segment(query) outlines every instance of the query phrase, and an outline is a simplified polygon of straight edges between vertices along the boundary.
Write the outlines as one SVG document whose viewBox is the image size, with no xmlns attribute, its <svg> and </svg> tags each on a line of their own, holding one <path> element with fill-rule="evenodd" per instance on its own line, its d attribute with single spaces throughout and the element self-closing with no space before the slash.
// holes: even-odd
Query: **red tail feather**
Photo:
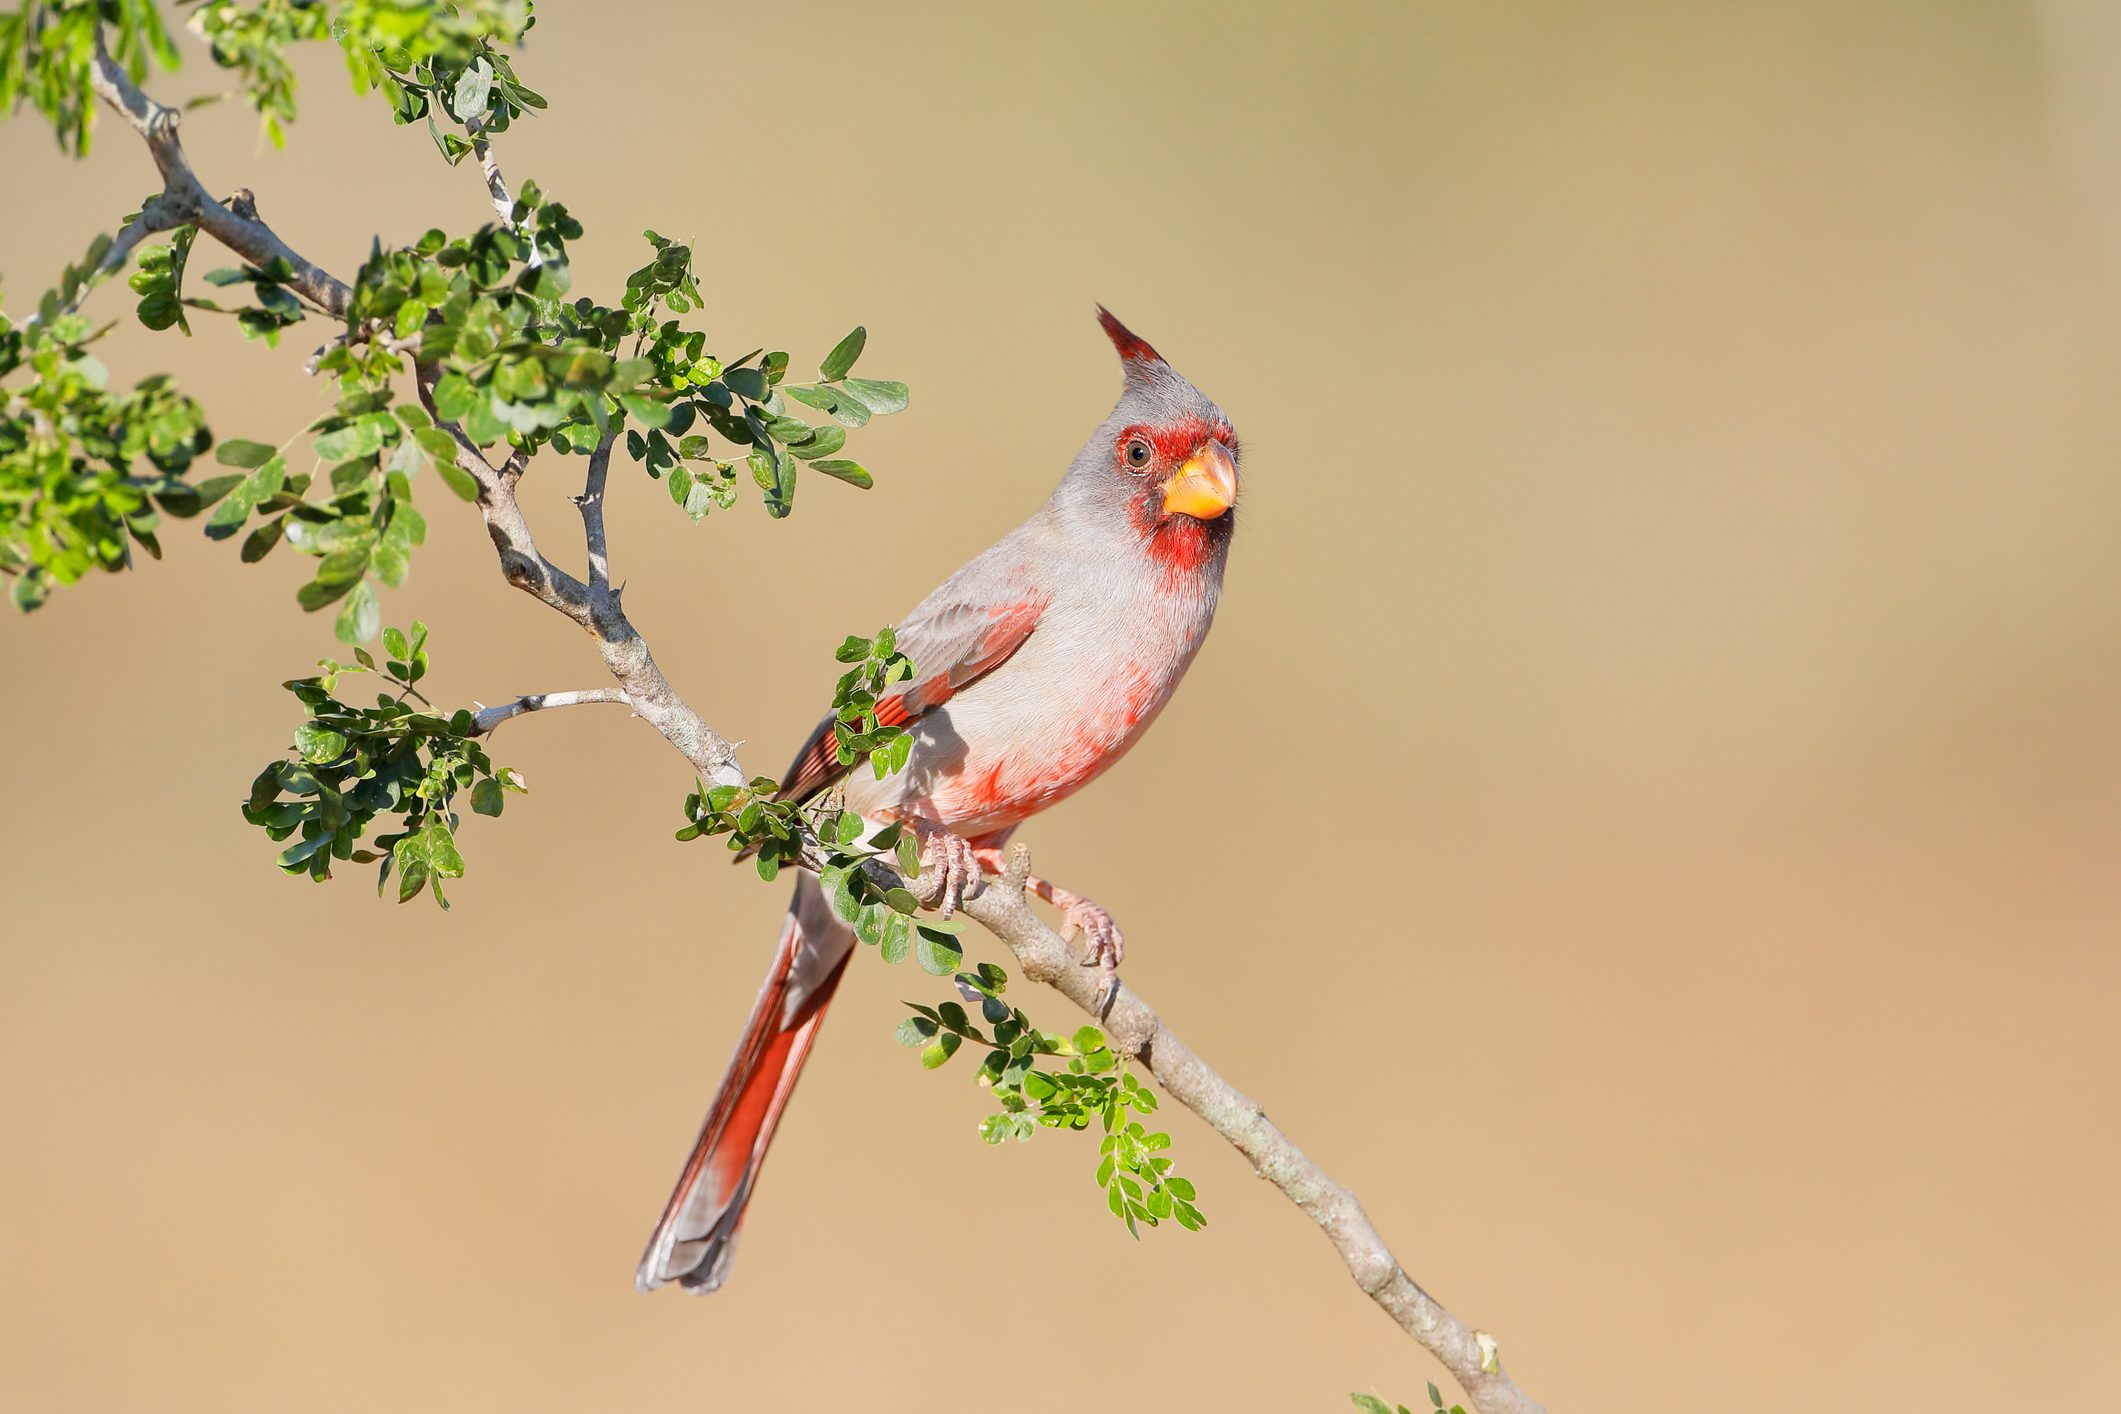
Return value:
<svg viewBox="0 0 2121 1414">
<path fill-rule="evenodd" d="M 814 879 L 806 875 L 798 885 L 774 960 L 729 1067 L 641 1263 L 636 1282 L 644 1291 L 674 1280 L 701 1293 L 717 1289 L 727 1277 L 744 1212 L 779 1121 L 852 950 L 853 937 L 829 912 Z"/>
</svg>

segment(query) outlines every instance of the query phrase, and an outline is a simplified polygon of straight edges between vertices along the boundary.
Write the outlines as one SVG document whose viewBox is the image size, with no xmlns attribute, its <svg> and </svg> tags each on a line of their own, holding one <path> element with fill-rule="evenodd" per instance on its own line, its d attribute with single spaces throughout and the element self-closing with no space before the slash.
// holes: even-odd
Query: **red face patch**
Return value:
<svg viewBox="0 0 2121 1414">
<path fill-rule="evenodd" d="M 1206 443 L 1214 440 L 1231 449 L 1237 444 L 1233 428 L 1225 421 L 1191 417 L 1166 425 L 1129 425 L 1115 439 L 1112 453 L 1117 474 L 1140 483 L 1141 491 L 1130 500 L 1130 517 L 1146 542 L 1148 552 L 1174 581 L 1199 569 L 1228 537 L 1234 511 L 1207 523 L 1184 515 L 1167 516 L 1163 513 L 1160 486 Z"/>
<path fill-rule="evenodd" d="M 1171 475 L 1208 440 L 1220 441 L 1227 447 L 1235 447 L 1235 432 L 1225 420 L 1212 422 L 1196 417 L 1190 417 L 1174 423 L 1154 426 L 1142 424 L 1130 425 L 1114 441 L 1115 464 L 1128 474 L 1153 476 L 1160 480 Z M 1148 462 L 1138 464 L 1130 458 L 1130 446 L 1136 443 L 1146 446 L 1150 454 Z"/>
</svg>

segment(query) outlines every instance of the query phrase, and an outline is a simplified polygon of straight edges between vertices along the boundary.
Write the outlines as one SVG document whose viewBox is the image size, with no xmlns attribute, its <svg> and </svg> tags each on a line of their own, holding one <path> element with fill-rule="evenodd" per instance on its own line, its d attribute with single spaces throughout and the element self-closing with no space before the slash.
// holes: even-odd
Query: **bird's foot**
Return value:
<svg viewBox="0 0 2121 1414">
<path fill-rule="evenodd" d="M 915 895 L 924 905 L 937 908 L 940 918 L 949 919 L 964 901 L 969 887 L 976 888 L 980 875 L 979 862 L 970 843 L 946 828 L 918 821 L 908 821 L 921 842 L 920 869 Z"/>
<path fill-rule="evenodd" d="M 1063 919 L 1088 946 L 1082 966 L 1097 968 L 1100 974 L 1101 996 L 1100 1012 L 1109 1004 L 1117 989 L 1118 981 L 1117 972 L 1125 951 L 1123 934 L 1108 911 L 1094 901 L 1072 894 L 1062 906 Z"/>
</svg>

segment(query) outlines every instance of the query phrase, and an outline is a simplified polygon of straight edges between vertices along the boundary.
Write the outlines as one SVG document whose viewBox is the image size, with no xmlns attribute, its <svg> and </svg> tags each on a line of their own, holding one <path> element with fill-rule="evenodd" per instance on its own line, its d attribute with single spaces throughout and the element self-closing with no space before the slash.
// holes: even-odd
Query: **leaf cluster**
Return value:
<svg viewBox="0 0 2121 1414">
<path fill-rule="evenodd" d="M 383 630 L 386 659 L 381 665 L 364 649 L 356 648 L 354 665 L 324 659 L 319 675 L 284 683 L 308 712 L 294 734 L 292 759 L 274 761 L 255 778 L 242 815 L 277 842 L 297 837 L 277 858 L 282 871 L 322 881 L 330 877 L 333 860 L 379 864 L 379 893 L 396 871 L 401 904 L 428 889 L 442 908 L 449 906 L 440 881 L 461 877 L 465 866 L 454 835 L 461 822 L 454 803 L 466 791 L 475 814 L 500 816 L 508 793 L 528 790 L 519 772 L 495 767 L 474 734 L 475 717 L 464 709 L 443 716 L 416 687 L 428 670 L 427 627 L 417 621 L 409 631 Z M 337 696 L 341 677 L 374 673 L 385 687 L 371 709 L 351 706 Z M 364 838 L 379 816 L 396 815 L 398 828 Z"/>
<path fill-rule="evenodd" d="M 180 58 L 153 0 L 24 0 L 13 13 L 0 13 L 0 105 L 12 112 L 27 102 L 52 126 L 63 152 L 83 157 L 90 148 L 92 115 L 97 101 L 91 82 L 96 28 L 99 20 L 110 25 L 112 55 L 136 83 L 145 75 L 150 58 L 166 70 L 176 69 Z"/>
<path fill-rule="evenodd" d="M 429 459 L 448 466 L 449 443 L 418 406 L 390 407 L 387 388 L 355 390 L 309 429 L 317 472 L 292 473 L 283 450 L 249 440 L 231 440 L 216 450 L 217 459 L 239 471 L 201 483 L 202 498 L 219 503 L 205 526 L 209 538 L 233 538 L 255 513 L 258 522 L 243 541 L 241 556 L 246 563 L 261 560 L 283 542 L 318 562 L 312 577 L 297 590 L 297 604 L 312 612 L 344 599 L 334 627 L 338 639 L 356 645 L 375 638 L 381 623 L 376 583 L 395 587 L 405 582 L 412 550 L 426 540 L 426 521 L 412 502 L 411 476 Z M 313 485 L 329 493 L 310 500 Z"/>
<path fill-rule="evenodd" d="M 1037 1128 L 1103 1131 L 1096 1177 L 1110 1211 L 1138 1238 L 1140 1225 L 1155 1226 L 1167 1219 L 1192 1232 L 1205 1225 L 1193 1183 L 1173 1171 L 1168 1133 L 1150 1130 L 1131 1115 L 1152 1115 L 1159 1106 L 1155 1094 L 1138 1081 L 1096 1026 L 1084 1025 L 1066 1038 L 1036 1029 L 1024 1012 L 1003 999 L 1009 976 L 998 965 L 984 963 L 953 978 L 965 1003 L 949 1001 L 934 1007 L 908 1002 L 914 1014 L 898 1023 L 899 1042 L 920 1049 L 924 1067 L 940 1068 L 966 1043 L 988 1048 L 977 1071 L 977 1083 L 989 1089 L 1001 1108 L 981 1121 L 980 1136 L 990 1144 L 1028 1140 Z M 991 1034 L 973 1023 L 965 1005 L 976 1005 Z M 1040 1067 L 1047 1058 L 1064 1062 L 1061 1067 Z"/>
<path fill-rule="evenodd" d="M 356 281 L 344 357 L 355 359 L 354 342 L 384 330 L 433 371 L 435 415 L 457 423 L 481 447 L 502 442 L 527 455 L 545 447 L 583 454 L 622 432 L 626 451 L 656 479 L 668 478 L 672 500 L 696 520 L 736 499 L 735 462 L 743 459 L 776 517 L 791 510 L 799 462 L 864 488 L 872 479 L 861 465 L 830 456 L 846 445 L 845 427 L 791 417 L 777 387 L 789 366 L 787 354 L 757 349 L 731 361 L 714 357 L 705 348 L 705 333 L 664 314 L 695 311 L 702 302 L 691 247 L 648 231 L 654 257 L 630 277 L 619 307 L 582 297 L 564 301 L 571 285 L 569 245 L 583 233 L 565 207 L 526 182 L 514 206 L 511 225 L 490 225 L 455 241 L 434 230 L 412 247 L 374 253 Z M 891 411 L 906 405 L 904 385 L 878 383 L 894 393 L 877 401 Z"/>
<path fill-rule="evenodd" d="M 512 120 L 547 106 L 544 98 L 518 81 L 508 57 L 495 46 L 518 46 L 536 20 L 529 0 L 350 0 L 338 7 L 330 31 L 344 49 L 356 91 L 381 90 L 400 124 L 425 119 L 440 151 L 454 165 L 471 149 L 468 141 L 440 135 L 434 115 L 437 110 L 469 129 L 503 132 Z"/>
<path fill-rule="evenodd" d="M 347 644 L 372 641 L 380 621 L 379 590 L 402 584 L 426 523 L 412 504 L 412 477 L 427 465 L 461 498 L 475 499 L 477 484 L 459 465 L 453 423 L 479 447 L 504 442 L 518 459 L 546 448 L 582 454 L 617 436 L 693 521 L 737 501 L 741 462 L 776 517 L 790 512 L 799 463 L 863 488 L 872 480 L 861 464 L 836 457 L 850 427 L 907 405 L 905 385 L 849 376 L 867 340 L 860 327 L 834 347 L 801 397 L 840 388 L 834 419 L 818 426 L 791 415 L 779 388 L 789 356 L 764 350 L 720 360 L 678 318 L 704 304 L 690 246 L 648 231 L 653 252 L 614 309 L 570 294 L 570 245 L 583 231 L 565 207 L 526 182 L 506 221 L 454 239 L 434 230 L 408 248 L 374 248 L 353 285 L 345 329 L 314 365 L 338 380 L 337 405 L 310 426 L 315 460 L 308 470 L 258 443 L 231 444 L 222 462 L 245 475 L 215 477 L 163 508 L 217 509 L 206 530 L 215 539 L 243 532 L 243 559 L 261 560 L 284 542 L 320 562 L 296 598 L 306 611 L 340 604 L 335 631 Z M 543 104 L 494 46 L 517 42 L 533 21 L 525 0 L 351 0 L 335 7 L 289 0 L 201 5 L 192 18 L 223 65 L 240 73 L 273 138 L 294 109 L 284 46 L 320 36 L 325 14 L 360 86 L 382 87 L 403 120 L 442 113 L 486 133 Z M 40 571 L 16 584 L 17 602 L 34 603 L 93 564 L 116 569 L 128 564 L 127 535 L 152 550 L 152 509 L 121 473 L 84 482 L 45 457 L 34 477 L 18 466 L 0 513 L 0 568 Z M 273 344 L 306 310 L 285 261 L 214 270 L 205 283 L 248 293 L 240 304 L 185 293 L 196 227 L 141 250 L 131 281 L 143 325 L 191 333 L 190 310 L 231 314 L 247 336 Z M 31 4 L 9 24 L 32 24 L 37 41 L 4 50 L 19 70 L 24 53 L 71 53 L 85 85 L 97 7 Z M 147 3 L 103 0 L 104 15 L 134 71 L 167 40 Z M 110 242 L 105 237 L 51 298 L 44 322 L 76 305 Z M 394 405 L 393 383 L 413 363 L 421 369 L 425 406 Z M 888 748 L 889 732 L 851 718 L 850 734 Z M 11 420 L 6 436 L 23 443 L 31 433 Z M 444 152 L 459 158 L 468 146 L 452 138 Z M 87 358 L 77 365 L 100 378 L 102 366 Z"/>
<path fill-rule="evenodd" d="M 435 116 L 484 131 L 499 131 L 527 110 L 544 108 L 546 100 L 516 80 L 509 59 L 494 46 L 517 44 L 535 21 L 529 0 L 353 0 L 334 6 L 310 0 L 263 0 L 251 5 L 205 0 L 195 11 L 190 26 L 208 42 L 215 64 L 236 73 L 243 99 L 260 115 L 265 137 L 277 147 L 285 145 L 285 127 L 296 117 L 296 80 L 286 49 L 300 42 L 333 40 L 341 47 L 356 93 L 381 91 L 400 125 L 425 120 L 438 151 L 453 165 L 473 149 L 469 139 L 442 130 Z"/>
<path fill-rule="evenodd" d="M 897 651 L 895 630 L 887 625 L 873 639 L 849 635 L 834 653 L 837 661 L 853 665 L 837 680 L 832 706 L 835 754 L 841 766 L 851 766 L 867 756 L 879 780 L 905 767 L 914 739 L 903 725 L 882 723 L 878 716 L 879 706 L 890 686 L 913 679 L 917 665 Z"/>
<path fill-rule="evenodd" d="M 263 266 L 244 265 L 213 270 L 205 276 L 207 284 L 220 288 L 249 287 L 252 304 L 227 306 L 210 299 L 184 296 L 181 288 L 190 241 L 181 231 L 173 235 L 166 285 L 163 280 L 159 259 L 150 264 L 143 254 L 142 269 L 149 278 L 132 286 L 144 296 L 137 314 L 149 328 L 167 327 L 157 322 L 166 310 L 157 297 L 168 297 L 179 309 L 189 308 L 232 315 L 247 339 L 262 340 L 269 347 L 278 347 L 281 330 L 305 319 L 305 309 L 292 286 L 294 271 L 284 259 L 276 259 Z M 191 331 L 180 315 L 174 319 L 187 335 Z"/>
<path fill-rule="evenodd" d="M 684 800 L 685 824 L 675 833 L 678 840 L 726 836 L 730 850 L 755 855 L 760 876 L 770 882 L 782 866 L 800 860 L 806 841 L 813 838 L 830 852 L 830 862 L 822 878 L 844 921 L 862 931 L 856 919 L 867 908 L 909 916 L 918 906 L 907 890 L 882 891 L 859 868 L 865 858 L 891 854 L 907 878 L 919 875 L 919 848 L 914 836 L 897 821 L 873 830 L 861 816 L 845 810 L 830 796 L 806 804 L 778 798 L 779 782 L 759 776 L 746 785 L 697 786 Z M 849 635 L 835 652 L 836 660 L 853 665 L 837 681 L 833 703 L 834 738 L 842 765 L 871 752 L 878 780 L 905 766 L 912 740 L 901 728 L 880 726 L 875 716 L 880 693 L 893 684 L 911 678 L 916 666 L 896 649 L 894 631 L 886 626 L 873 639 Z M 868 943 L 880 943 L 885 925 L 880 913 L 870 918 Z"/>
<path fill-rule="evenodd" d="M 140 296 L 135 315 L 146 328 L 159 331 L 175 327 L 188 337 L 193 333 L 185 310 L 194 309 L 233 316 L 247 339 L 263 340 L 269 348 L 278 346 L 281 331 L 305 318 L 305 309 L 293 286 L 294 270 L 285 260 L 276 259 L 263 267 L 248 265 L 216 269 L 204 278 L 215 287 L 249 286 L 254 304 L 229 306 L 208 298 L 185 296 L 183 286 L 198 228 L 187 224 L 173 230 L 168 244 L 141 246 L 136 256 L 136 269 L 126 282 Z"/>
<path fill-rule="evenodd" d="M 12 602 L 25 611 L 43 604 L 54 586 L 72 584 L 93 570 L 116 571 L 130 566 L 132 544 L 159 558 L 158 515 L 193 516 L 203 507 L 197 490 L 183 479 L 213 440 L 202 409 L 162 375 L 142 380 L 126 393 L 112 392 L 107 368 L 87 347 L 107 331 L 64 309 L 84 279 L 77 266 L 58 290 L 47 293 L 37 320 L 19 328 L 0 314 L 0 573 L 10 577 Z M 109 241 L 101 238 L 83 265 L 92 267 Z"/>
<path fill-rule="evenodd" d="M 911 956 L 924 971 L 937 976 L 951 975 L 963 958 L 957 921 L 915 917 L 918 901 L 911 891 L 901 887 L 885 887 L 862 867 L 864 855 L 852 851 L 866 823 L 848 811 L 839 816 L 836 840 L 841 852 L 820 873 L 820 885 L 835 916 L 851 928 L 862 943 L 877 947 L 884 963 L 897 966 Z M 900 874 L 911 879 L 918 876 L 918 850 L 913 835 L 895 822 L 869 835 L 868 842 L 877 853 L 892 852 Z"/>
<path fill-rule="evenodd" d="M 873 831 L 863 817 L 827 801 L 798 802 L 780 797 L 778 781 L 762 775 L 743 785 L 696 785 L 682 803 L 686 821 L 674 834 L 682 842 L 704 837 L 726 837 L 728 847 L 740 857 L 754 857 L 759 876 L 770 883 L 784 866 L 797 864 L 812 839 L 826 849 L 825 879 L 829 893 L 836 886 L 853 892 L 843 920 L 855 926 L 857 912 L 874 905 L 908 916 L 918 906 L 909 890 L 881 888 L 859 868 L 869 858 L 892 856 L 903 874 L 913 878 L 920 871 L 916 839 L 897 821 Z M 881 942 L 881 933 L 873 928 L 864 941 Z"/>
<path fill-rule="evenodd" d="M 214 63 L 237 74 L 241 95 L 260 116 L 263 135 L 276 148 L 285 147 L 286 127 L 296 117 L 296 75 L 285 51 L 292 43 L 329 39 L 332 28 L 329 7 L 301 0 L 267 0 L 248 6 L 217 0 L 204 0 L 195 10 L 188 26 L 206 41 Z"/>
<path fill-rule="evenodd" d="M 656 249 L 655 260 L 630 277 L 620 311 L 607 311 L 579 301 L 571 310 L 577 329 L 597 328 L 618 339 L 633 337 L 635 356 L 648 358 L 654 369 L 642 396 L 664 402 L 664 413 L 628 403 L 644 427 L 626 434 L 627 452 L 655 477 L 668 476 L 671 498 L 696 521 L 714 507 L 727 508 L 736 500 L 736 462 L 742 460 L 760 489 L 769 514 L 780 519 L 791 512 L 800 464 L 862 489 L 870 489 L 874 479 L 860 463 L 837 456 L 847 443 L 847 430 L 906 407 L 910 398 L 903 383 L 845 378 L 867 337 L 859 325 L 820 364 L 821 377 L 869 384 L 875 406 L 859 404 L 849 395 L 836 421 L 817 425 L 789 412 L 787 396 L 805 403 L 816 385 L 783 385 L 790 360 L 786 352 L 758 349 L 728 362 L 706 352 L 704 333 L 659 315 L 696 309 L 701 301 L 690 247 L 649 231 L 643 233 Z"/>
</svg>

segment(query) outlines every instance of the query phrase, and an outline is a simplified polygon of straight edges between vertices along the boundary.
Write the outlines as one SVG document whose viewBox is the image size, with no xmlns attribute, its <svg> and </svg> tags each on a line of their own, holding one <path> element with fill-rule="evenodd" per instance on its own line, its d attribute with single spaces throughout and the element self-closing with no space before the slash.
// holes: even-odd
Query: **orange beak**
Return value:
<svg viewBox="0 0 2121 1414">
<path fill-rule="evenodd" d="M 1212 520 L 1228 512 L 1237 495 L 1236 467 L 1229 451 L 1218 442 L 1211 440 L 1199 447 L 1171 478 L 1162 483 L 1164 515 L 1183 514 L 1203 520 Z"/>
</svg>

